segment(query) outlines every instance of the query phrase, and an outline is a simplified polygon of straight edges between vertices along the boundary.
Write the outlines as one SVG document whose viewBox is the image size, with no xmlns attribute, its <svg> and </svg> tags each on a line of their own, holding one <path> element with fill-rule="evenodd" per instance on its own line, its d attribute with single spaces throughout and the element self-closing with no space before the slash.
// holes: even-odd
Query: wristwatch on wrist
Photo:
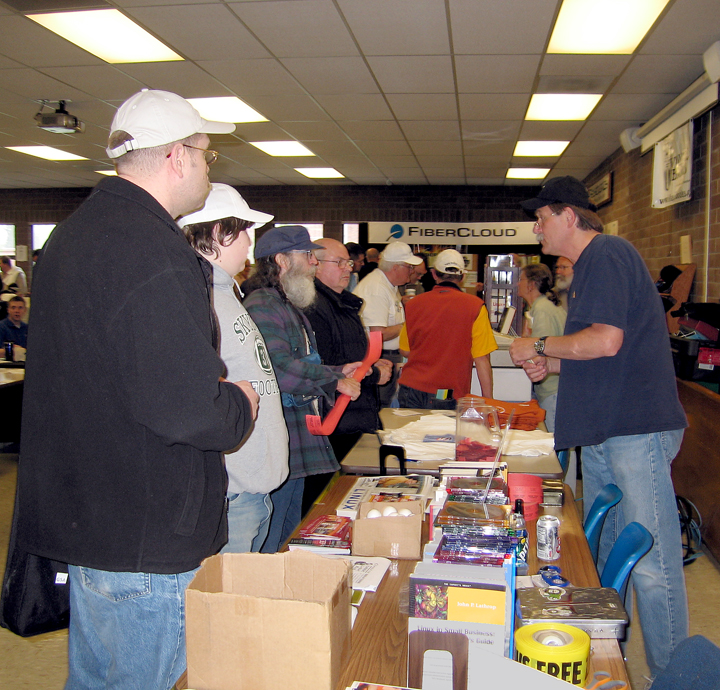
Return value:
<svg viewBox="0 0 720 690">
<path fill-rule="evenodd" d="M 545 343 L 547 336 L 543 336 L 534 342 L 534 348 L 537 354 L 544 356 Z"/>
</svg>

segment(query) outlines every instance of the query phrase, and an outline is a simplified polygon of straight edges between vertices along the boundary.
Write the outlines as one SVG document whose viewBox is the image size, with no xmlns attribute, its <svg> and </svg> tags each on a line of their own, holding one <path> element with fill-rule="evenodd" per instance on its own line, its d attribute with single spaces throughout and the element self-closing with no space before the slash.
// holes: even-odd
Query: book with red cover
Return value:
<svg viewBox="0 0 720 690">
<path fill-rule="evenodd" d="M 300 529 L 300 536 L 304 539 L 319 539 L 333 541 L 348 540 L 352 522 L 351 518 L 334 515 L 323 515 L 312 521 Z"/>
</svg>

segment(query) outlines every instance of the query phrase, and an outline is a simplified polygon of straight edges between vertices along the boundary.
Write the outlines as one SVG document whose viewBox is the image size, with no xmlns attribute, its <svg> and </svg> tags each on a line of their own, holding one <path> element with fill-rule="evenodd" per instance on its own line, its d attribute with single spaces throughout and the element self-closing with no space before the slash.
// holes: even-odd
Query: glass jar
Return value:
<svg viewBox="0 0 720 690">
<path fill-rule="evenodd" d="M 500 443 L 502 435 L 496 407 L 485 404 L 484 398 L 470 395 L 462 398 L 458 401 L 456 409 L 456 461 L 493 461 Z"/>
</svg>

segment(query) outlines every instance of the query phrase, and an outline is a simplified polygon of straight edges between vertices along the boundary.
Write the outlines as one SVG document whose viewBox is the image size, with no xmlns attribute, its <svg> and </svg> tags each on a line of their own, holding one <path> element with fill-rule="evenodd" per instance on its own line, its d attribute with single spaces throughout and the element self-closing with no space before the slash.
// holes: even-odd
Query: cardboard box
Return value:
<svg viewBox="0 0 720 690">
<path fill-rule="evenodd" d="M 395 559 L 421 559 L 421 534 L 424 512 L 423 503 L 419 501 L 404 501 L 402 502 L 365 502 L 360 504 L 358 515 L 354 522 L 353 529 L 352 555 L 363 556 L 382 556 Z M 381 510 L 392 504 L 399 510 L 406 508 L 412 511 L 413 516 L 402 516 L 367 518 L 368 510 L 377 509 Z"/>
<path fill-rule="evenodd" d="M 299 551 L 277 554 L 222 554 L 205 560 L 186 592 L 187 687 L 197 690 L 309 690 L 335 690 L 342 669 L 349 659 L 351 635 L 351 569 L 348 562 Z"/>
</svg>

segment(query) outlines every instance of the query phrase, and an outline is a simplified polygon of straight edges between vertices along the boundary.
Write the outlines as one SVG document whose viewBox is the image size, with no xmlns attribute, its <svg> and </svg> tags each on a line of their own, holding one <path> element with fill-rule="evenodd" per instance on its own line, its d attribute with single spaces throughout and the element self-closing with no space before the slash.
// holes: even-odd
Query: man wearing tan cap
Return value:
<svg viewBox="0 0 720 690">
<path fill-rule="evenodd" d="M 398 365 L 402 360 L 399 350 L 399 337 L 405 318 L 404 308 L 398 286 L 405 285 L 410 281 L 414 267 L 422 263 L 422 258 L 413 255 L 411 248 L 404 242 L 391 242 L 380 255 L 378 269 L 366 275 L 352 292 L 365 301 L 360 315 L 365 327 L 372 331 L 381 331 L 383 340 L 382 357 Z M 397 365 L 390 382 L 380 387 L 380 398 L 382 406 L 389 406 L 394 398 L 397 381 Z"/>
<path fill-rule="evenodd" d="M 231 383 L 222 379 L 223 365 L 216 352 L 216 328 L 209 301 L 210 267 L 189 246 L 174 219 L 202 206 L 209 192 L 208 167 L 218 155 L 208 150 L 210 133 L 230 133 L 235 125 L 205 121 L 185 99 L 165 91 L 141 91 L 119 107 L 111 128 L 108 155 L 116 161 L 118 176 L 102 180 L 79 209 L 53 231 L 33 280 L 32 350 L 26 368 L 21 460 L 18 475 L 18 546 L 34 554 L 69 564 L 70 596 L 69 677 L 65 688 L 171 689 L 185 666 L 184 591 L 203 559 L 216 553 L 226 541 L 225 474 L 221 452 L 239 445 L 256 417 L 258 397 L 248 382 Z"/>
</svg>

